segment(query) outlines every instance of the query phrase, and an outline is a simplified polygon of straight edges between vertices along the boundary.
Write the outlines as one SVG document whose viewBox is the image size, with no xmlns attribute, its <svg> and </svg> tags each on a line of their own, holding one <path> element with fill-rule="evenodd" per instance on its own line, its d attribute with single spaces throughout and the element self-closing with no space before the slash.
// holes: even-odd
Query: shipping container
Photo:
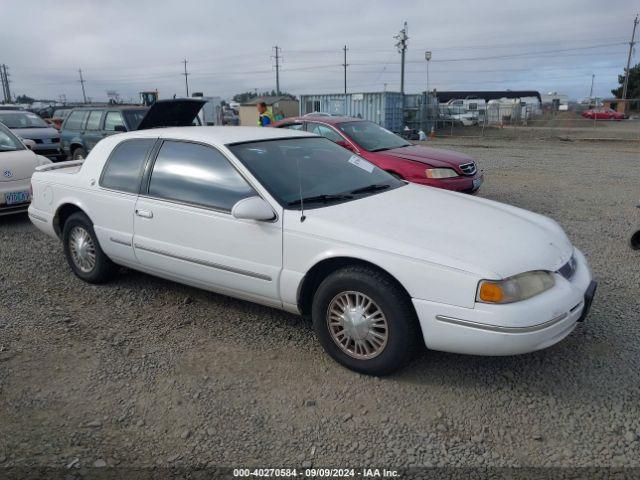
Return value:
<svg viewBox="0 0 640 480">
<path fill-rule="evenodd" d="M 403 120 L 403 95 L 399 92 L 372 92 L 368 93 L 332 94 L 300 95 L 300 115 L 317 112 L 361 118 L 374 122 L 394 132 L 400 132 L 404 129 Z"/>
</svg>

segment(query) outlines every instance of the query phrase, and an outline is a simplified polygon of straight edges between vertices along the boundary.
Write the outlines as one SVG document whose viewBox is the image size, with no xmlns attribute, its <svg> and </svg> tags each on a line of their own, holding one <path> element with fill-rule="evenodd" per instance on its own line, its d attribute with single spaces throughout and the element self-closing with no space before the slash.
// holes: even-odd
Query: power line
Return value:
<svg viewBox="0 0 640 480">
<path fill-rule="evenodd" d="M 625 72 L 625 76 L 622 95 L 622 100 L 626 100 L 627 96 L 628 81 L 630 73 L 630 65 L 633 47 L 635 43 L 635 36 L 636 28 L 639 22 L 639 17 L 636 15 L 633 28 L 631 40 L 629 43 L 629 50 Z"/>
<path fill-rule="evenodd" d="M 78 70 L 79 74 L 79 81 L 81 84 L 83 97 L 84 103 L 87 103 L 87 101 L 85 89 L 85 82 L 86 82 L 83 77 L 82 70 L 80 69 Z"/>
<path fill-rule="evenodd" d="M 186 97 L 189 97 L 189 93 L 188 76 L 189 74 L 187 70 L 187 63 L 188 63 L 186 59 L 185 58 L 182 62 L 184 65 L 184 72 L 183 74 L 185 77 Z"/>
</svg>

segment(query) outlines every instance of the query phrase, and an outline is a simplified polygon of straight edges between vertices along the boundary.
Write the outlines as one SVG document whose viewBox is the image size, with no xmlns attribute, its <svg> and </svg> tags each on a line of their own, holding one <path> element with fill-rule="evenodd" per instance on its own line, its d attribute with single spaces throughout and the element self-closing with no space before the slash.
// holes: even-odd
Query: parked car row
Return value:
<svg viewBox="0 0 640 480">
<path fill-rule="evenodd" d="M 113 276 L 120 265 L 190 285 L 311 317 L 319 341 L 330 356 L 348 368 L 367 374 L 382 375 L 398 370 L 419 347 L 477 355 L 513 355 L 546 348 L 566 338 L 588 313 L 596 287 L 584 255 L 572 245 L 558 224 L 546 217 L 492 201 L 400 180 L 401 172 L 410 178 L 455 181 L 471 186 L 476 174 L 465 174 L 466 159 L 418 148 L 368 122 L 345 119 L 319 120 L 307 117 L 273 128 L 239 127 L 200 127 L 139 130 L 109 137 L 97 143 L 86 160 L 39 166 L 32 177 L 33 197 L 28 216 L 36 227 L 52 237 L 59 238 L 71 270 L 84 281 L 100 284 Z M 399 164 L 404 168 L 394 176 L 387 168 Z"/>
</svg>

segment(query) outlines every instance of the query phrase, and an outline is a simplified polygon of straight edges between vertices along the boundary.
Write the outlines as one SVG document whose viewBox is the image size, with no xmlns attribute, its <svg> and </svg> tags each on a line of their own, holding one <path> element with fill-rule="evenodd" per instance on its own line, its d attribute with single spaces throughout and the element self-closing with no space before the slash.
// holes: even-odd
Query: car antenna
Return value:
<svg viewBox="0 0 640 480">
<path fill-rule="evenodd" d="M 297 177 L 298 175 L 299 189 L 300 201 L 301 209 L 301 213 L 300 222 L 304 222 L 306 218 L 304 214 L 304 203 L 302 191 L 302 183 L 300 169 L 299 161 L 299 157 L 297 156 L 296 155 Z"/>
</svg>

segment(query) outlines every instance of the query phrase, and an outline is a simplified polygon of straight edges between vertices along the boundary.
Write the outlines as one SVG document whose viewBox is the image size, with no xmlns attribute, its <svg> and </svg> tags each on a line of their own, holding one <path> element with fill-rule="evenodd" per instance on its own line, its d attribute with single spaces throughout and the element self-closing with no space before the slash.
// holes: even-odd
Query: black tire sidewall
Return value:
<svg viewBox="0 0 640 480">
<path fill-rule="evenodd" d="M 77 147 L 79 148 L 74 149 L 72 153 L 72 160 L 77 160 L 79 159 L 77 155 L 80 151 L 82 154 L 82 159 L 86 159 L 87 153 L 85 149 L 81 147 Z"/>
<path fill-rule="evenodd" d="M 63 247 L 65 256 L 70 267 L 76 276 L 85 281 L 91 283 L 101 283 L 107 281 L 111 276 L 115 266 L 102 250 L 94 231 L 92 223 L 86 215 L 78 212 L 71 215 L 64 224 L 62 235 Z M 71 256 L 69 244 L 69 236 L 72 229 L 77 226 L 81 227 L 89 233 L 95 246 L 96 254 L 96 262 L 94 268 L 91 272 L 84 272 L 78 268 Z"/>
<path fill-rule="evenodd" d="M 352 270 L 348 269 L 333 273 L 322 282 L 315 293 L 312 309 L 312 318 L 314 329 L 322 346 L 333 359 L 350 369 L 361 373 L 381 376 L 390 374 L 402 367 L 415 351 L 416 341 L 416 320 L 412 305 L 406 303 L 410 301 L 395 285 L 391 285 L 379 272 L 363 270 Z M 326 320 L 327 309 L 334 296 L 347 291 L 356 291 L 367 295 L 378 305 L 385 315 L 388 325 L 388 342 L 383 352 L 374 358 L 367 360 L 356 359 L 343 352 L 331 337 Z"/>
<path fill-rule="evenodd" d="M 629 240 L 629 243 L 632 249 L 636 250 L 640 250 L 640 229 L 632 234 Z"/>
</svg>

